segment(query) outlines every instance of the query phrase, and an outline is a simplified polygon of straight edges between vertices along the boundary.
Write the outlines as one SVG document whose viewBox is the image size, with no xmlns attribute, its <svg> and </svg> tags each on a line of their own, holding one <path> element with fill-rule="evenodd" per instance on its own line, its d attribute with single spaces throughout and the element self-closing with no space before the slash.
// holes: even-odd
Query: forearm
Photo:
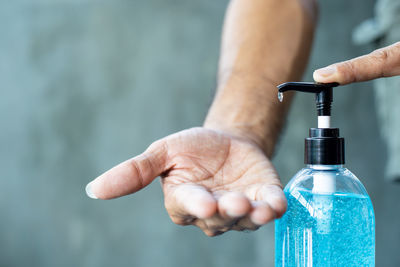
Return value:
<svg viewBox="0 0 400 267">
<path fill-rule="evenodd" d="M 271 156 L 289 106 L 291 96 L 282 103 L 278 103 L 276 85 L 282 82 L 292 80 L 299 80 L 305 68 L 312 42 L 316 12 L 313 0 L 232 0 L 227 11 L 222 39 L 217 92 L 205 122 L 205 127 L 222 130 L 235 135 L 248 137 L 259 145 L 267 155 Z"/>
</svg>

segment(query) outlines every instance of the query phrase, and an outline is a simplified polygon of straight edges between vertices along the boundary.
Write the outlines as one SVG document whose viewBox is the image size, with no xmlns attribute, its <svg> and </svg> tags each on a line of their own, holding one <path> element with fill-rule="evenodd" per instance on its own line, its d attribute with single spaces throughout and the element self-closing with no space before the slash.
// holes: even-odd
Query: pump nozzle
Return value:
<svg viewBox="0 0 400 267">
<path fill-rule="evenodd" d="M 315 93 L 318 116 L 318 128 L 330 128 L 331 104 L 333 100 L 332 94 L 332 88 L 338 86 L 338 83 L 332 83 L 324 84 L 318 83 L 296 82 L 288 82 L 282 84 L 278 86 L 278 98 L 282 103 L 283 97 L 283 92 L 290 91 L 297 91 L 311 93 Z"/>
</svg>

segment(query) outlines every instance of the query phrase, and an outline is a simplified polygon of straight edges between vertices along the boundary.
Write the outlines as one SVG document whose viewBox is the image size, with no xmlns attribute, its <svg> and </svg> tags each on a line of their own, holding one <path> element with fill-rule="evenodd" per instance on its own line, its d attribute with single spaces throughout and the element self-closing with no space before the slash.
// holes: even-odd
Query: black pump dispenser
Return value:
<svg viewBox="0 0 400 267">
<path fill-rule="evenodd" d="M 311 128 L 309 131 L 309 137 L 305 139 L 305 164 L 320 165 L 340 165 L 345 163 L 344 152 L 344 138 L 339 137 L 339 128 L 330 128 L 331 104 L 333 100 L 333 92 L 332 88 L 338 86 L 338 83 L 322 84 L 318 83 L 288 82 L 278 86 L 278 97 L 281 102 L 283 98 L 283 92 L 290 90 L 311 93 L 315 93 L 316 104 L 318 117 L 318 128 Z"/>
</svg>

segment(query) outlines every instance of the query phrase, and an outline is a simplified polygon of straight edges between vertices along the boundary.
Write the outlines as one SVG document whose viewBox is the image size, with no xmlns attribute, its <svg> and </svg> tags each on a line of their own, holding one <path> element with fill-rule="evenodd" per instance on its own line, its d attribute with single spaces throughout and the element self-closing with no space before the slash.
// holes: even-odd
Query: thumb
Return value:
<svg viewBox="0 0 400 267">
<path fill-rule="evenodd" d="M 316 82 L 327 83 L 337 82 L 342 85 L 356 82 L 360 82 L 385 77 L 400 75 L 400 41 L 394 44 L 374 51 L 370 54 L 346 61 L 334 64 L 324 68 L 319 69 L 314 72 L 313 77 Z"/>
<path fill-rule="evenodd" d="M 131 194 L 143 188 L 149 184 L 159 175 L 166 170 L 167 149 L 164 140 L 159 140 L 151 145 L 145 152 L 140 155 L 121 163 L 98 177 L 86 186 L 86 192 L 89 197 L 96 199 L 109 199 Z"/>
</svg>

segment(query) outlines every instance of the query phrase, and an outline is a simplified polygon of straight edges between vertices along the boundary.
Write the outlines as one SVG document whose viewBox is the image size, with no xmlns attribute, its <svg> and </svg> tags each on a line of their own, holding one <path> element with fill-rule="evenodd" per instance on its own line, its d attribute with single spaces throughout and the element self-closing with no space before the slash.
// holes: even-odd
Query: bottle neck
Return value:
<svg viewBox="0 0 400 267">
<path fill-rule="evenodd" d="M 343 168 L 344 166 L 343 164 L 335 165 L 329 165 L 313 164 L 309 164 L 308 163 L 307 168 L 318 170 L 331 170 Z"/>
<path fill-rule="evenodd" d="M 344 152 L 344 139 L 339 136 L 339 128 L 311 128 L 309 131 L 309 137 L 305 139 L 305 154 L 304 163 L 312 165 L 341 165 L 345 163 Z"/>
</svg>

